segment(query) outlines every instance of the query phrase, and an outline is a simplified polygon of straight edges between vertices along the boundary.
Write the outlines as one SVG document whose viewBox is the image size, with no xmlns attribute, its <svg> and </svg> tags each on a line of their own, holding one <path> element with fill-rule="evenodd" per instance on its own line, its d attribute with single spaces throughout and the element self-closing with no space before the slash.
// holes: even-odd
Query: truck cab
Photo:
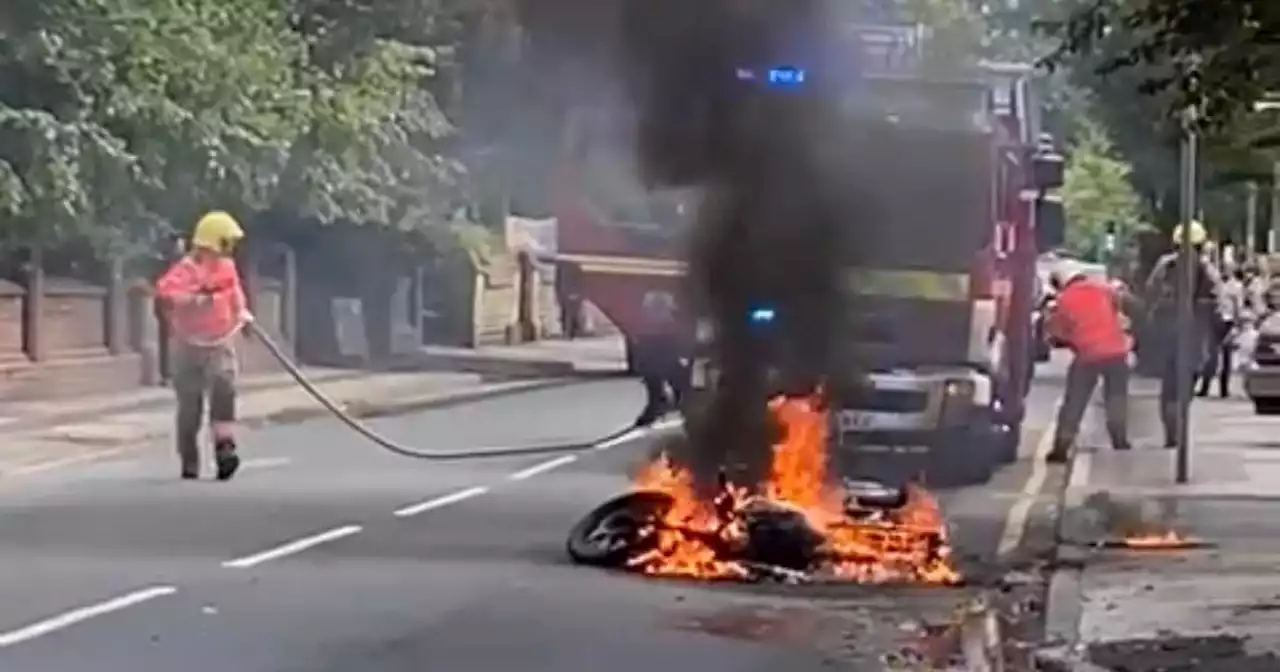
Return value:
<svg viewBox="0 0 1280 672">
<path fill-rule="evenodd" d="M 841 476 L 897 483 L 921 479 L 934 488 L 984 483 L 999 465 L 1017 460 L 1024 400 L 1034 364 L 1032 326 L 1037 238 L 1033 221 L 1046 207 L 1044 193 L 1056 186 L 1054 160 L 1030 125 L 1026 71 L 1004 67 L 961 79 L 935 80 L 898 74 L 868 79 L 849 103 L 850 122 L 875 126 L 859 155 L 868 157 L 855 180 L 872 197 L 871 209 L 881 221 L 872 265 L 851 266 L 846 270 L 850 321 L 837 337 L 844 361 L 822 383 L 832 406 L 831 453 Z M 699 396 L 716 386 L 714 334 L 705 320 L 698 326 L 698 347 L 690 363 L 695 414 Z M 744 316 L 766 340 L 771 326 L 787 321 L 787 315 L 765 302 Z M 783 391 L 785 363 L 776 363 L 778 391 Z"/>
</svg>

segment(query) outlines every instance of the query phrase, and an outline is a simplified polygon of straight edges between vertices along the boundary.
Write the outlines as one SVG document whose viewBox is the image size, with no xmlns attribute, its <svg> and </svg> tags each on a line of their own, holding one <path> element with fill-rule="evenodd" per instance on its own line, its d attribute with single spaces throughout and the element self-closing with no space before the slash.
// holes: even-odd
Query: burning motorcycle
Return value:
<svg viewBox="0 0 1280 672">
<path fill-rule="evenodd" d="M 723 474 L 714 497 L 696 496 L 690 473 L 662 455 L 646 466 L 637 477 L 635 490 L 611 499 L 592 510 L 571 529 L 566 545 L 569 556 L 579 564 L 629 570 L 647 575 L 715 580 L 806 582 L 815 580 L 956 585 L 962 578 L 952 566 L 948 531 L 937 500 L 921 486 L 888 487 L 873 481 L 845 481 L 835 484 L 827 479 L 826 435 L 828 424 L 826 408 L 817 399 L 779 396 L 770 401 L 770 411 L 783 427 L 766 480 L 753 486 L 736 484 Z"/>
</svg>

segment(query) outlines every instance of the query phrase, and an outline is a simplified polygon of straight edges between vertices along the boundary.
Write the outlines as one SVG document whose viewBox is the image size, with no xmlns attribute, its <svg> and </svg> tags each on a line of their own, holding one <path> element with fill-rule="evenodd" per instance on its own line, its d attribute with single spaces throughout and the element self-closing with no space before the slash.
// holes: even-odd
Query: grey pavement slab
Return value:
<svg viewBox="0 0 1280 672">
<path fill-rule="evenodd" d="M 1202 665 L 1204 670 L 1243 669 L 1263 662 L 1258 656 L 1280 652 L 1280 587 L 1274 568 L 1280 564 L 1280 446 L 1275 419 L 1255 416 L 1251 405 L 1242 400 L 1198 400 L 1193 404 L 1190 483 L 1174 484 L 1174 452 L 1160 447 L 1120 454 L 1104 450 L 1081 452 L 1071 466 L 1075 472 L 1064 494 L 1063 534 L 1069 544 L 1063 568 L 1054 578 L 1049 613 L 1050 629 L 1077 658 L 1087 657 L 1087 646 L 1131 663 L 1148 654 L 1141 646 L 1203 647 L 1215 637 L 1246 641 L 1237 657 Z M 1144 526 L 1169 530 L 1211 545 L 1198 550 L 1123 551 L 1090 549 L 1081 544 L 1113 537 L 1097 508 L 1135 514 Z M 1112 505 L 1087 504 L 1088 494 L 1105 491 Z"/>
</svg>

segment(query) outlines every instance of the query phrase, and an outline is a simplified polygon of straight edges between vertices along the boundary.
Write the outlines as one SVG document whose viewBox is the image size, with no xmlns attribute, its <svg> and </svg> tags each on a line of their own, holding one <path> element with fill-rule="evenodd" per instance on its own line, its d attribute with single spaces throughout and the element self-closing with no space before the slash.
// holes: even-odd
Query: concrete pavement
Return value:
<svg viewBox="0 0 1280 672">
<path fill-rule="evenodd" d="M 1280 587 L 1274 571 L 1280 560 L 1280 460 L 1277 418 L 1254 416 L 1252 405 L 1242 398 L 1197 400 L 1193 405 L 1191 483 L 1174 485 L 1174 452 L 1161 448 L 1153 425 L 1142 450 L 1119 454 L 1104 450 L 1081 452 L 1075 459 L 1064 499 L 1062 569 L 1053 577 L 1046 628 L 1052 641 L 1044 656 L 1080 672 L 1106 670 L 1194 670 L 1202 672 L 1280 669 Z M 1090 543 L 1118 536 L 1116 511 L 1153 532 L 1172 531 L 1213 545 L 1205 549 L 1129 551 L 1090 548 Z M 1106 491 L 1107 501 L 1088 496 Z"/>
<path fill-rule="evenodd" d="M 71 672 L 106 669 L 265 672 L 522 669 L 537 672 L 595 669 L 647 672 L 657 667 L 715 672 L 790 669 L 883 669 L 879 658 L 918 636 L 921 622 L 945 619 L 966 591 L 949 589 L 788 589 L 661 582 L 573 567 L 565 559 L 562 542 L 569 527 L 591 507 L 628 486 L 627 475 L 648 452 L 646 440 L 618 441 L 584 454 L 452 463 L 417 462 L 380 452 L 331 420 L 315 421 L 248 432 L 244 475 L 229 483 L 180 483 L 166 442 L 157 441 L 129 456 L 25 474 L 2 481 L 0 528 L 0 670 Z M 608 433 L 632 419 L 642 397 L 635 381 L 602 381 L 528 392 L 372 421 L 381 431 L 442 451 L 487 445 L 573 441 Z M 966 567 L 983 574 L 1010 528 L 1011 510 L 1029 500 L 1011 555 L 1018 556 L 1046 542 L 1047 496 L 1054 482 L 1026 461 L 1003 471 L 991 485 L 944 496 Z M 1056 389 L 1039 389 L 1024 451 L 1036 449 Z"/>
<path fill-rule="evenodd" d="M 487 381 L 533 378 L 586 377 L 604 373 L 619 373 L 625 369 L 625 351 L 621 337 L 594 337 L 574 340 L 552 340 L 509 346 L 490 346 L 474 348 L 423 347 L 421 357 L 408 359 L 391 368 L 400 373 L 434 373 L 446 380 L 451 373 L 458 379 L 482 377 Z M 9 431 L 21 431 L 92 419 L 103 416 L 157 408 L 171 403 L 172 391 L 166 387 L 131 388 L 122 384 L 122 390 L 109 394 L 4 403 L 0 405 L 0 426 Z M 303 366 L 306 376 L 321 385 L 361 380 L 373 388 L 389 377 L 383 372 L 357 369 Z M 239 387 L 243 393 L 272 391 L 293 388 L 297 385 L 288 373 L 281 370 L 242 376 Z"/>
<path fill-rule="evenodd" d="M 619 338 L 592 338 L 468 350 L 463 364 L 417 362 L 421 366 L 398 371 L 381 372 L 305 367 L 306 375 L 355 416 L 388 415 L 562 384 L 603 372 L 620 372 L 625 363 Z M 0 447 L 0 477 L 124 454 L 172 432 L 172 391 L 166 388 L 146 388 L 77 399 L 0 405 L 0 425 L 6 432 L 6 441 Z M 327 415 L 327 411 L 294 382 L 284 371 L 245 377 L 240 383 L 240 418 L 248 426 L 296 422 Z M 549 371 L 559 372 L 560 377 L 528 376 Z M 485 362 L 481 367 L 470 366 L 472 360 Z"/>
</svg>

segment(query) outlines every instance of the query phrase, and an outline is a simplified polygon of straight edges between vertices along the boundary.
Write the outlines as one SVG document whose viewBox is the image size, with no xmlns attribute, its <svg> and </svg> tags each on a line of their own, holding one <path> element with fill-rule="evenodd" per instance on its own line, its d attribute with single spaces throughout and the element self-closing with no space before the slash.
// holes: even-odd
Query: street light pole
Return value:
<svg viewBox="0 0 1280 672">
<path fill-rule="evenodd" d="M 1247 206 L 1245 228 L 1243 237 L 1244 249 L 1243 259 L 1247 260 L 1252 258 L 1257 253 L 1256 238 L 1257 218 L 1259 187 L 1256 181 L 1249 181 L 1246 186 L 1247 194 Z"/>
<path fill-rule="evenodd" d="M 1192 223 L 1196 218 L 1198 206 L 1198 136 L 1195 126 L 1197 114 L 1193 107 L 1185 109 L 1183 139 L 1181 149 L 1181 230 L 1178 286 L 1177 327 L 1175 336 L 1176 352 L 1175 366 L 1177 399 L 1177 444 L 1175 481 L 1179 484 L 1189 483 L 1190 473 L 1190 439 L 1189 414 L 1194 377 L 1196 373 L 1193 346 L 1200 346 L 1200 329 L 1196 322 L 1194 288 L 1199 259 L 1192 245 Z"/>
<path fill-rule="evenodd" d="M 1276 252 L 1277 244 L 1277 236 L 1280 231 L 1280 161 L 1274 161 L 1273 166 L 1273 174 L 1271 194 L 1271 203 L 1270 224 L 1267 236 L 1266 254 L 1270 255 Z"/>
</svg>

